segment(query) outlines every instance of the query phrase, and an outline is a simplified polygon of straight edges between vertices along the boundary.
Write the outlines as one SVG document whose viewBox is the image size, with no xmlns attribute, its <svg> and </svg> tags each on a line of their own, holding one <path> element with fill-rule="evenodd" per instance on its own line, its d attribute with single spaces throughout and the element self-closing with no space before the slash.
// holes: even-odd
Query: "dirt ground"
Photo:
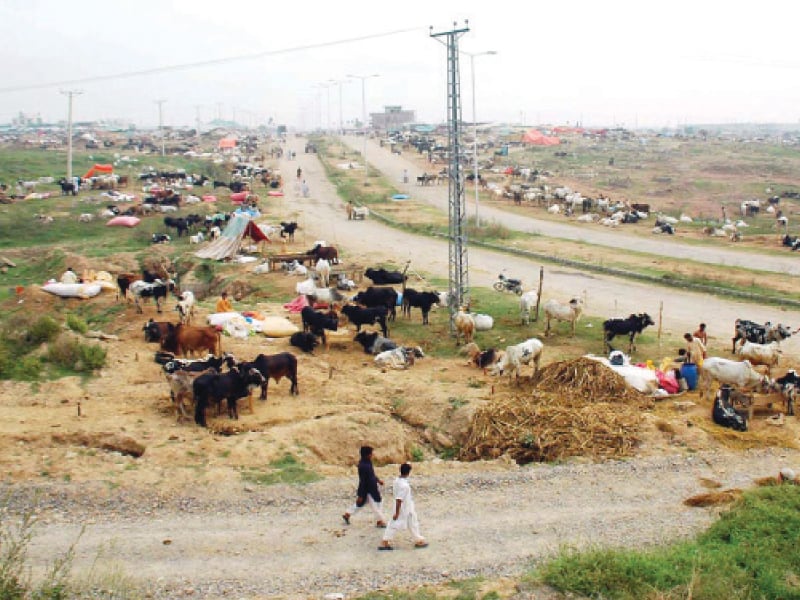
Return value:
<svg viewBox="0 0 800 600">
<path fill-rule="evenodd" d="M 610 478 L 596 484 L 603 496 L 577 492 L 598 478 L 582 460 L 567 469 L 567 481 L 576 488 L 567 511 L 559 507 L 558 467 L 535 471 L 537 479 L 554 480 L 546 486 L 548 510 L 531 508 L 520 531 L 516 526 L 519 507 L 506 499 L 499 483 L 487 490 L 470 488 L 483 477 L 513 477 L 515 494 L 527 494 L 528 475 L 505 458 L 473 464 L 439 459 L 436 455 L 461 444 L 476 404 L 509 386 L 465 365 L 463 359 L 424 358 L 408 371 L 378 371 L 360 348 L 349 344 L 298 356 L 300 396 L 290 396 L 288 382 L 270 383 L 268 402 L 256 401 L 253 415 L 241 404 L 239 421 L 233 424 L 225 417 L 211 419 L 211 432 L 175 420 L 161 368 L 151 359 L 157 346 L 143 342 L 142 323 L 157 314 L 151 304 L 140 317 L 130 306 L 113 330 L 120 340 L 105 342 L 110 358 L 99 377 L 86 380 L 74 377 L 38 384 L 0 382 L 0 459 L 5 483 L 15 487 L 40 486 L 77 492 L 87 486 L 103 495 L 151 492 L 236 503 L 249 493 L 259 498 L 304 496 L 299 491 L 254 491 L 243 474 L 270 472 L 269 463 L 289 453 L 329 480 L 308 492 L 311 508 L 298 499 L 293 510 L 260 507 L 272 520 L 258 523 L 258 536 L 285 537 L 285 552 L 268 570 L 280 583 L 275 594 L 309 598 L 330 584 L 311 585 L 305 576 L 316 569 L 332 578 L 351 572 L 353 559 L 371 551 L 373 539 L 361 534 L 334 548 L 329 540 L 340 529 L 324 526 L 320 536 L 302 528 L 318 527 L 319 515 L 310 514 L 330 497 L 341 503 L 350 496 L 357 446 L 370 442 L 387 479 L 393 472 L 387 465 L 422 456 L 420 471 L 431 521 L 431 536 L 445 539 L 461 526 L 450 508 L 465 504 L 465 488 L 478 495 L 479 519 L 469 526 L 470 534 L 449 549 L 408 563 L 418 582 L 438 582 L 443 574 L 500 573 L 485 566 L 506 561 L 516 574 L 530 557 L 542 557 L 570 536 L 567 527 L 579 513 L 628 525 L 610 528 L 606 536 L 590 536 L 591 522 L 580 528 L 582 539 L 624 544 L 626 534 L 646 543 L 694 530 L 709 518 L 672 505 L 665 511 L 662 502 L 678 503 L 695 485 L 702 472 L 734 484 L 798 461 L 796 448 L 800 428 L 795 417 L 778 427 L 769 425 L 763 415 L 755 421 L 752 435 L 720 434 L 709 422 L 709 403 L 688 392 L 677 400 L 695 403 L 678 407 L 669 399 L 644 416 L 639 451 L 630 464 L 650 473 L 640 480 L 618 473 L 613 466 L 597 467 Z M 249 538 L 247 518 L 229 521 L 212 506 L 190 516 L 179 511 L 138 519 L 121 543 L 130 554 L 120 553 L 123 564 L 149 581 L 164 580 L 166 590 L 227 575 L 223 567 L 234 561 L 234 576 L 251 582 L 256 576 L 259 555 L 222 556 L 238 536 Z M 447 271 L 446 244 L 387 229 L 372 221 L 350 223 L 315 157 L 302 155 L 302 142 L 294 140 L 299 160 L 281 165 L 288 174 L 299 162 L 312 189 L 310 201 L 297 198 L 288 184 L 282 206 L 287 216 L 297 215 L 302 228 L 293 247 L 304 248 L 320 236 L 346 250 L 346 262 L 364 265 L 387 259 L 400 263 L 408 256 L 425 256 L 427 271 L 444 276 Z M 610 278 L 590 277 L 565 270 L 551 275 L 550 295 L 591 286 L 591 310 L 599 315 L 613 307 L 622 312 L 653 303 L 653 289 Z M 712 331 L 725 331 L 742 310 L 756 320 L 776 310 L 679 292 L 658 290 L 671 300 L 664 326 L 676 331 L 695 325 L 701 305 Z M 257 336 L 242 340 L 223 338 L 223 349 L 245 359 L 289 349 L 288 340 Z M 475 285 L 487 285 L 502 266 L 532 268 L 521 260 L 482 251 L 471 254 Z M 31 556 L 41 562 L 75 532 L 74 520 L 53 518 Z M 284 294 L 270 302 L 238 301 L 235 307 L 282 315 L 281 304 L 293 297 L 294 278 L 274 272 L 267 275 Z M 81 555 L 81 565 L 126 522 L 113 515 L 99 518 Z M 195 548 L 174 572 L 160 543 L 165 537 L 183 538 L 182 548 Z M 725 460 L 705 458 L 692 463 L 692 456 L 727 456 L 728 450 L 767 447 L 766 454 L 738 455 L 736 469 L 723 467 Z M 31 311 L 44 312 L 58 300 L 30 289 L 21 300 Z M 106 448 L 110 441 L 143 444 L 145 453 L 138 459 Z M 661 507 L 660 525 L 645 535 L 636 532 L 635 519 L 653 515 Z M 404 583 L 392 574 L 392 562 L 379 563 L 373 570 L 385 582 Z M 670 492 L 654 504 L 653 488 L 667 470 Z M 797 365 L 797 346 L 794 339 L 785 346 L 784 365 Z M 324 518 L 336 522 L 339 508 L 327 506 Z M 201 323 L 213 304 L 203 302 L 196 320 Z M 228 266 L 244 280 L 251 266 Z M 352 588 L 363 591 L 379 585 L 356 581 Z M 113 293 L 92 302 L 114 304 Z M 218 531 L 219 539 L 206 540 L 208 530 Z M 800 315 L 787 312 L 785 316 L 800 324 Z M 611 515 L 614 498 L 624 498 Z M 670 530 L 670 518 L 683 523 Z M 155 539 L 158 551 L 147 554 Z M 538 542 L 532 532 L 546 532 Z M 264 539 L 254 543 L 263 552 Z"/>
</svg>

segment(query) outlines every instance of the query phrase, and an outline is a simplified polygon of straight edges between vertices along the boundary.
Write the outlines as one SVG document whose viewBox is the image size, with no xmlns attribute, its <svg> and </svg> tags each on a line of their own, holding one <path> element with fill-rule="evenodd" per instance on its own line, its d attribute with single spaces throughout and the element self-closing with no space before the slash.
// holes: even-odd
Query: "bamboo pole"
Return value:
<svg viewBox="0 0 800 600">
<path fill-rule="evenodd" d="M 539 280 L 537 292 L 537 298 L 534 317 L 534 321 L 538 321 L 539 311 L 543 286 L 544 268 L 540 265 Z"/>
<path fill-rule="evenodd" d="M 659 348 L 659 350 L 661 349 L 662 339 L 662 333 L 663 311 L 663 299 L 660 303 L 659 309 L 658 328 L 657 336 Z"/>
</svg>

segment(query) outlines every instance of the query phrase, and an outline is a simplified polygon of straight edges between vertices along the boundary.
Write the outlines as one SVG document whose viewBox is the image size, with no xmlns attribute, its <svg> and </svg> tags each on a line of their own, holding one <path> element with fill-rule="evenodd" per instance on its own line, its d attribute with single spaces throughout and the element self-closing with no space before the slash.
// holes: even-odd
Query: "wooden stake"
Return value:
<svg viewBox="0 0 800 600">
<path fill-rule="evenodd" d="M 538 321 L 539 309 L 541 298 L 543 286 L 544 268 L 540 265 L 539 280 L 537 294 L 537 300 L 536 304 L 534 317 L 534 321 Z"/>
<path fill-rule="evenodd" d="M 663 310 L 663 301 L 660 301 L 658 324 L 657 340 L 658 338 L 659 349 L 661 349 L 662 337 L 662 332 Z"/>
</svg>

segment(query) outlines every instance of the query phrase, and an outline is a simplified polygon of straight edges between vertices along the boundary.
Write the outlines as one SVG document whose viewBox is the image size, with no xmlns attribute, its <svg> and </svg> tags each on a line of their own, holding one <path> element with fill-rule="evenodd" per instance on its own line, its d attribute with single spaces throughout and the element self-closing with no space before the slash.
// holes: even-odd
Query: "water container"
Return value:
<svg viewBox="0 0 800 600">
<path fill-rule="evenodd" d="M 695 390 L 697 386 L 698 375 L 697 368 L 696 364 L 683 364 L 681 368 L 681 376 L 686 380 L 687 386 L 689 390 Z"/>
</svg>

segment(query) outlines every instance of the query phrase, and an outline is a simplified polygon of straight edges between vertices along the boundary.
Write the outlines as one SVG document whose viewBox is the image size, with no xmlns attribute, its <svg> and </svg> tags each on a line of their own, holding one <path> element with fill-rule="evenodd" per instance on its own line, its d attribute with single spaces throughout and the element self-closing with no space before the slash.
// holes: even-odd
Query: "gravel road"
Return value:
<svg viewBox="0 0 800 600">
<path fill-rule="evenodd" d="M 367 513 L 357 515 L 350 526 L 344 526 L 340 516 L 352 500 L 355 478 L 332 478 L 300 488 L 245 486 L 234 489 L 198 489 L 167 496 L 156 490 L 110 490 L 105 486 L 58 484 L 38 490 L 14 487 L 8 505 L 13 512 L 34 502 L 40 519 L 28 556 L 37 570 L 75 540 L 82 525 L 86 528 L 76 548 L 75 568 L 102 572 L 116 565 L 147 586 L 154 598 L 319 598 L 330 592 L 354 593 L 482 575 L 489 578 L 522 573 L 529 564 L 548 556 L 562 544 L 598 544 L 640 546 L 685 537 L 704 528 L 714 517 L 710 510 L 685 508 L 681 500 L 703 491 L 698 478 L 709 477 L 727 486 L 748 487 L 754 478 L 776 473 L 781 466 L 798 466 L 799 452 L 771 449 L 732 455 L 717 452 L 634 459 L 597 464 L 579 463 L 517 467 L 419 463 L 411 474 L 423 533 L 431 543 L 428 549 L 414 550 L 408 539 L 398 539 L 396 552 L 381 553 L 376 550 L 381 534 Z M 440 241 L 399 232 L 371 220 L 350 222 L 315 156 L 302 154 L 302 140 L 292 139 L 299 160 L 283 162 L 282 170 L 289 175 L 300 165 L 311 188 L 311 199 L 296 198 L 290 183 L 284 201 L 287 211 L 298 210 L 306 242 L 321 236 L 354 257 L 402 262 L 412 258 L 412 266 L 439 275 L 447 274 L 447 245 Z M 546 294 L 563 296 L 588 289 L 590 313 L 609 315 L 617 303 L 618 313 L 647 310 L 656 315 L 659 298 L 665 301 L 665 326 L 682 331 L 705 319 L 712 333 L 730 330 L 733 319 L 741 314 L 766 321 L 776 310 L 566 270 L 547 270 Z M 473 249 L 470 253 L 472 283 L 487 286 L 501 270 L 532 275 L 539 267 L 524 259 Z M 394 467 L 380 467 L 377 472 L 390 484 Z M 786 318 L 800 324 L 799 314 L 786 313 Z"/>
<path fill-rule="evenodd" d="M 300 488 L 281 486 L 227 490 L 223 498 L 209 498 L 199 489 L 194 496 L 163 497 L 156 493 L 104 493 L 88 488 L 66 493 L 55 487 L 38 493 L 40 521 L 28 555 L 37 566 L 76 539 L 81 523 L 87 526 L 77 546 L 76 568 L 87 568 L 96 560 L 100 573 L 107 565 L 120 564 L 126 573 L 147 583 L 155 597 L 318 598 L 329 592 L 363 593 L 369 590 L 441 582 L 451 578 L 515 576 L 523 572 L 530 564 L 551 554 L 561 545 L 601 544 L 639 547 L 689 536 L 710 524 L 714 511 L 685 507 L 681 500 L 704 491 L 697 478 L 709 477 L 731 487 L 749 487 L 754 478 L 776 473 L 781 466 L 798 463 L 798 452 L 766 450 L 733 456 L 717 453 L 638 459 L 597 464 L 536 465 L 501 471 L 463 471 L 427 476 L 425 463 L 416 465 L 411 477 L 423 533 L 431 544 L 424 550 L 412 549 L 410 539 L 398 537 L 394 553 L 379 553 L 376 548 L 382 535 L 367 512 L 357 514 L 346 527 L 340 516 L 352 500 L 354 479 L 330 479 Z M 12 497 L 12 506 L 29 502 L 27 489 Z M 395 470 L 383 466 L 377 470 L 389 485 Z"/>
<path fill-rule="evenodd" d="M 800 263 L 792 256 L 777 256 L 770 254 L 704 245 L 687 244 L 676 238 L 654 236 L 650 238 L 631 234 L 627 232 L 609 230 L 592 224 L 578 225 L 548 221 L 514 214 L 482 204 L 479 209 L 481 218 L 497 222 L 511 229 L 546 236 L 572 240 L 620 249 L 674 257 L 706 263 L 800 275 Z M 415 186 L 416 176 L 422 174 L 418 166 L 403 156 L 392 154 L 388 148 L 382 148 L 374 141 L 370 140 L 367 153 L 368 162 L 392 180 L 398 188 L 410 194 L 413 198 L 427 202 L 447 213 L 447 186 Z M 355 150 L 363 151 L 363 138 L 343 137 L 344 141 Z M 474 215 L 474 193 L 470 186 L 467 190 L 468 214 Z M 401 183 L 404 168 L 409 171 L 410 184 Z"/>
</svg>

